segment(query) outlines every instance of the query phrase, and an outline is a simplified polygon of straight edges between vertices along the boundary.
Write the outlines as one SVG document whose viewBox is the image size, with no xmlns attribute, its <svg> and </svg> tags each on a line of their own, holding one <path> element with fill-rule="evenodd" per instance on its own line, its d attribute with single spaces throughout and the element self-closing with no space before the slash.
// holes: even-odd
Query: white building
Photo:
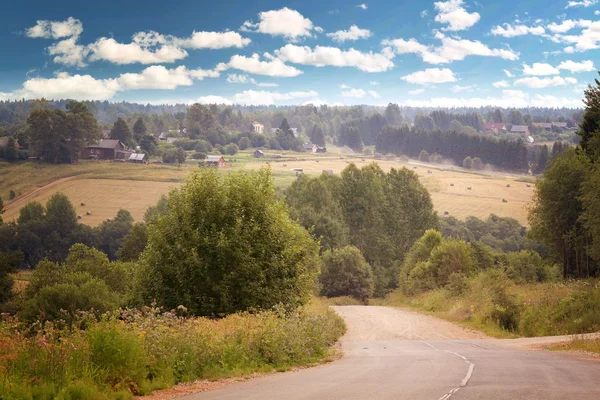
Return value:
<svg viewBox="0 0 600 400">
<path fill-rule="evenodd" d="M 258 133 L 262 134 L 264 131 L 264 125 L 258 122 L 253 120 L 251 123 L 253 130 L 254 133 Z"/>
</svg>

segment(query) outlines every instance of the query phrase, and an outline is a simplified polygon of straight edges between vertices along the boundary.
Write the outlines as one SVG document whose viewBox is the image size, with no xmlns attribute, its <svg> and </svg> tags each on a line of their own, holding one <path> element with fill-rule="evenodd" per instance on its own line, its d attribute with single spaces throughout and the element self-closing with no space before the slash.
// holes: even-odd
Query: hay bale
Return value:
<svg viewBox="0 0 600 400">
<path fill-rule="evenodd" d="M 466 189 L 471 190 L 472 190 L 472 187 L 470 186 Z"/>
<path fill-rule="evenodd" d="M 106 222 L 110 222 L 111 220 L 112 219 L 108 218 L 107 217 Z"/>
<path fill-rule="evenodd" d="M 432 174 L 432 171 L 430 170 L 428 170 L 427 173 Z"/>
<path fill-rule="evenodd" d="M 80 204 L 82 207 L 86 205 L 84 202 L 81 202 Z"/>
<path fill-rule="evenodd" d="M 512 186 L 510 184 L 506 184 L 506 187 L 509 188 Z"/>
<path fill-rule="evenodd" d="M 528 188 L 532 186 L 530 184 L 526 184 L 526 188 L 527 186 Z"/>
<path fill-rule="evenodd" d="M 287 167 L 287 164 L 283 164 L 283 167 Z"/>
<path fill-rule="evenodd" d="M 450 183 L 450 186 L 453 187 L 454 187 L 454 183 Z"/>
<path fill-rule="evenodd" d="M 87 211 L 86 214 L 87 216 L 91 216 L 92 214 L 92 212 L 91 211 Z"/>
<path fill-rule="evenodd" d="M 79 215 L 78 214 L 77 219 L 81 220 L 79 219 L 81 219 L 83 218 Z"/>
<path fill-rule="evenodd" d="M 449 215 L 449 212 L 448 211 L 444 211 L 444 215 Z"/>
<path fill-rule="evenodd" d="M 503 204 L 504 203 L 505 203 L 509 202 L 505 199 L 502 199 Z"/>
</svg>

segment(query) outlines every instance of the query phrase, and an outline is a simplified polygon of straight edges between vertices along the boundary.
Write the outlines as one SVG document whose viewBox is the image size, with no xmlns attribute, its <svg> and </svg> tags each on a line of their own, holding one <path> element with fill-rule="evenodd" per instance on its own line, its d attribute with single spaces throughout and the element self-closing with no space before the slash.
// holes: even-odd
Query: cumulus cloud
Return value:
<svg viewBox="0 0 600 400">
<path fill-rule="evenodd" d="M 434 20 L 437 22 L 449 25 L 443 30 L 458 31 L 468 29 L 479 21 L 480 17 L 479 13 L 475 12 L 471 13 L 467 12 L 464 6 L 464 2 L 461 0 L 449 0 L 447 1 L 435 2 L 434 4 L 437 14 Z"/>
<path fill-rule="evenodd" d="M 508 88 L 510 85 L 507 81 L 503 80 L 495 82 L 492 85 L 497 88 Z"/>
<path fill-rule="evenodd" d="M 537 89 L 555 86 L 563 86 L 569 84 L 576 84 L 577 80 L 571 77 L 563 78 L 559 76 L 556 76 L 552 78 L 547 77 L 543 78 L 534 77 L 522 78 L 515 80 L 514 86 L 524 86 Z"/>
<path fill-rule="evenodd" d="M 368 9 L 368 5 L 366 3 L 362 3 L 356 6 L 359 8 L 360 8 L 364 10 Z"/>
<path fill-rule="evenodd" d="M 573 73 L 584 72 L 589 72 L 597 70 L 593 62 L 589 60 L 579 62 L 575 62 L 571 60 L 567 60 L 561 62 L 557 67 L 557 69 L 562 70 L 567 70 Z"/>
<path fill-rule="evenodd" d="M 446 36 L 438 32 L 435 37 L 442 42 L 441 46 L 435 47 L 423 45 L 413 38 L 406 40 L 402 39 L 384 40 L 381 44 L 391 46 L 397 54 L 415 53 L 420 55 L 424 62 L 432 64 L 442 64 L 464 59 L 465 57 L 473 55 L 479 56 L 498 57 L 513 61 L 519 59 L 519 54 L 509 49 L 491 49 L 487 46 L 479 41 L 472 41 L 464 39 L 454 39 Z"/>
<path fill-rule="evenodd" d="M 534 63 L 530 66 L 524 63 L 523 66 L 523 71 L 524 75 L 542 76 L 553 75 L 557 75 L 561 72 L 550 64 L 544 63 Z"/>
<path fill-rule="evenodd" d="M 86 47 L 77 43 L 77 37 L 72 37 L 60 41 L 48 47 L 48 54 L 55 56 L 52 60 L 56 63 L 69 66 L 84 67 L 87 65 L 85 61 L 89 51 Z"/>
<path fill-rule="evenodd" d="M 513 25 L 506 23 L 501 26 L 496 26 L 492 28 L 491 32 L 493 35 L 497 35 L 509 38 L 519 36 L 528 35 L 526 34 L 537 35 L 543 35 L 546 33 L 544 27 L 540 26 L 530 27 L 521 24 L 517 25 Z"/>
<path fill-rule="evenodd" d="M 103 37 L 88 46 L 91 52 L 90 59 L 92 61 L 105 60 L 117 64 L 128 64 L 139 63 L 144 64 L 167 63 L 171 63 L 184 58 L 189 54 L 184 50 L 172 45 L 163 45 L 155 49 L 135 42 L 126 44 L 117 42 L 115 39 Z"/>
<path fill-rule="evenodd" d="M 598 0 L 583 0 L 581 1 L 568 1 L 566 8 L 565 6 L 566 9 L 574 7 L 588 7 L 596 4 Z"/>
<path fill-rule="evenodd" d="M 192 70 L 188 70 L 184 65 L 173 69 L 168 69 L 163 66 L 152 66 L 145 69 L 140 73 L 130 73 L 122 74 L 117 80 L 121 90 L 158 89 L 165 90 L 177 88 L 179 86 L 191 86 L 193 83 L 193 79 L 201 80 L 207 77 L 214 78 L 219 77 L 220 73 L 214 70 L 204 70 L 200 69 Z"/>
<path fill-rule="evenodd" d="M 340 30 L 332 33 L 328 33 L 327 36 L 332 38 L 335 42 L 341 43 L 345 41 L 353 41 L 361 39 L 365 39 L 371 37 L 372 35 L 371 31 L 367 29 L 359 29 L 357 25 L 353 25 L 347 30 Z"/>
<path fill-rule="evenodd" d="M 210 32 L 204 31 L 196 32 L 195 30 L 189 38 L 172 38 L 171 40 L 174 45 L 184 48 L 191 49 L 219 49 L 235 47 L 236 48 L 242 48 L 251 43 L 250 39 L 242 37 L 239 33 L 231 31 L 217 32 Z"/>
<path fill-rule="evenodd" d="M 80 20 L 70 17 L 67 20 L 63 21 L 38 20 L 35 26 L 27 29 L 25 35 L 31 38 L 37 38 L 58 39 L 68 37 L 78 37 L 83 31 L 83 26 Z"/>
<path fill-rule="evenodd" d="M 246 83 L 256 84 L 256 81 L 248 75 L 246 74 L 228 74 L 227 81 L 229 83 L 237 83 L 248 84 Z"/>
<path fill-rule="evenodd" d="M 263 75 L 277 77 L 294 77 L 302 74 L 302 71 L 292 66 L 286 64 L 280 59 L 272 58 L 267 61 L 261 61 L 259 55 L 255 53 L 250 57 L 236 55 L 232 56 L 227 66 L 227 67 L 258 75 Z"/>
<path fill-rule="evenodd" d="M 275 55 L 282 61 L 296 64 L 311 65 L 319 67 L 329 66 L 342 67 L 353 67 L 366 72 L 383 72 L 392 68 L 394 64 L 391 60 L 393 57 L 393 53 L 384 49 L 382 53 L 362 52 L 351 48 L 345 51 L 335 47 L 321 46 L 316 46 L 314 50 L 307 46 L 300 46 L 289 44 L 275 51 Z"/>
<path fill-rule="evenodd" d="M 566 43 L 573 44 L 575 46 L 568 46 L 563 50 L 567 53 L 582 52 L 590 50 L 599 49 L 600 47 L 600 21 L 593 21 L 595 22 L 585 21 L 579 21 L 580 25 L 584 28 L 579 35 L 567 35 L 557 36 L 555 40 Z"/>
<path fill-rule="evenodd" d="M 571 108 L 582 107 L 581 99 L 577 98 L 569 98 L 538 94 L 531 96 L 519 90 L 503 90 L 500 96 L 478 97 L 465 98 L 455 97 L 436 97 L 423 100 L 405 100 L 400 104 L 413 107 L 476 107 L 491 106 L 507 108 L 522 107 L 551 107 L 560 108 L 564 107 Z"/>
<path fill-rule="evenodd" d="M 259 23 L 254 23 L 251 21 L 245 21 L 240 30 L 250 32 L 258 32 L 275 36 L 282 36 L 289 40 L 295 41 L 305 37 L 312 37 L 312 32 L 315 28 L 311 20 L 305 17 L 298 11 L 285 7 L 279 10 L 272 10 L 259 13 Z"/>
<path fill-rule="evenodd" d="M 191 103 L 212 104 L 222 104 L 229 105 L 233 104 L 231 100 L 227 98 L 220 96 L 213 95 L 209 95 L 207 96 L 203 96 Z"/>
<path fill-rule="evenodd" d="M 357 89 L 351 88 L 351 89 L 341 92 L 341 96 L 345 97 L 360 98 L 364 97 L 366 93 L 365 91 L 361 89 Z"/>
<path fill-rule="evenodd" d="M 546 26 L 548 30 L 554 33 L 565 33 L 576 27 L 581 27 L 589 24 L 589 21 L 583 20 L 573 20 L 567 19 L 557 23 L 553 22 Z"/>
<path fill-rule="evenodd" d="M 438 84 L 442 83 L 455 82 L 456 78 L 451 70 L 447 68 L 442 69 L 436 68 L 430 68 L 423 71 L 418 71 L 404 76 L 400 78 L 409 83 L 424 85 Z"/>
<path fill-rule="evenodd" d="M 503 70 L 507 77 L 511 78 L 512 76 L 513 78 L 513 74 L 509 71 L 505 69 Z"/>
</svg>

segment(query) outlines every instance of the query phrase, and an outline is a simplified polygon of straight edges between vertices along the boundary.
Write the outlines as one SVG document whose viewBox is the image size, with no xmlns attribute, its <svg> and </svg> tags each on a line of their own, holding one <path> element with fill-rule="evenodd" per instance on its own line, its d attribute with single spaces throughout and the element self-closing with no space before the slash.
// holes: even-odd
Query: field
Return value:
<svg viewBox="0 0 600 400">
<path fill-rule="evenodd" d="M 21 207 L 33 200 L 44 203 L 53 193 L 62 192 L 69 196 L 83 222 L 94 226 L 108 218 L 113 218 L 120 208 L 128 209 L 136 221 L 140 221 L 147 207 L 154 205 L 160 196 L 179 184 L 195 167 L 195 162 L 191 160 L 180 166 L 143 165 L 103 162 L 85 162 L 75 165 L 49 165 L 26 163 L 8 167 L 7 163 L 0 163 L 0 194 L 5 201 L 7 211 L 2 217 L 8 221 L 15 219 Z M 264 159 L 255 159 L 250 152 L 243 152 L 231 157 L 226 155 L 226 162 L 231 168 L 223 169 L 223 173 L 239 169 L 254 169 L 269 165 L 273 171 L 276 185 L 284 189 L 295 180 L 298 173 L 291 169 L 301 168 L 304 174 L 317 175 L 328 169 L 338 174 L 351 162 L 356 163 L 359 167 L 375 161 L 384 169 L 407 167 L 417 173 L 431 194 L 435 208 L 442 216 L 445 212 L 462 220 L 471 215 L 485 219 L 491 212 L 500 216 L 511 216 L 526 225 L 527 206 L 533 195 L 533 185 L 522 181 L 523 176 L 500 173 L 476 173 L 452 166 L 429 165 L 416 162 L 405 163 L 395 159 L 376 160 L 339 154 L 326 154 L 296 153 L 282 154 L 281 159 L 272 159 L 273 153 L 266 153 Z M 20 195 L 13 201 L 8 201 L 8 193 L 11 189 Z M 79 205 L 85 203 L 85 208 Z"/>
</svg>

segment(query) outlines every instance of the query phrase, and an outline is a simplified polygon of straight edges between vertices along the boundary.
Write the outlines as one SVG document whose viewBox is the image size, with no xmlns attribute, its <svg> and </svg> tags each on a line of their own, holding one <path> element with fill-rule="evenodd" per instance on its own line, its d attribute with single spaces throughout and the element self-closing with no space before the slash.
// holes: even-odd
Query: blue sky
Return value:
<svg viewBox="0 0 600 400">
<path fill-rule="evenodd" d="M 390 102 L 418 106 L 580 106 L 583 88 L 596 77 L 600 62 L 600 3 L 596 0 L 527 1 L 416 1 L 378 0 L 364 3 L 348 1 L 223 1 L 173 0 L 169 2 L 152 0 L 57 1 L 33 1 L 5 5 L 0 16 L 0 99 L 29 98 L 67 98 L 160 103 L 213 102 L 251 104 L 386 104 Z"/>
</svg>

